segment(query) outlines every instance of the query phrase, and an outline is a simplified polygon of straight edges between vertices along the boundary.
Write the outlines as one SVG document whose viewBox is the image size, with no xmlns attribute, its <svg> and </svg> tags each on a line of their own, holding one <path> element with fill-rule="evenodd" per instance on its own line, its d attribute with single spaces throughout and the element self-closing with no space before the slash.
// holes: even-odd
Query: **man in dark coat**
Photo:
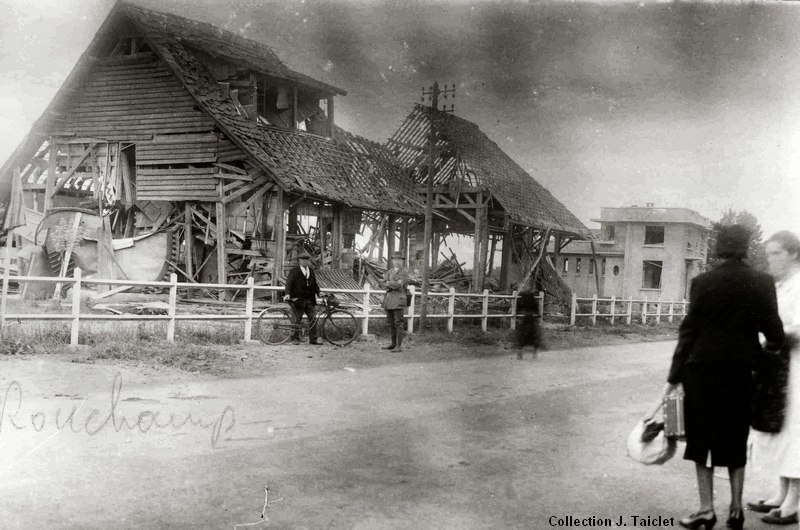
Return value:
<svg viewBox="0 0 800 530">
<path fill-rule="evenodd" d="M 391 256 L 391 267 L 386 272 L 383 278 L 382 285 L 387 291 L 382 306 L 386 313 L 391 336 L 391 344 L 382 348 L 397 352 L 402 351 L 402 344 L 404 329 L 404 313 L 407 306 L 406 291 L 409 279 L 407 271 L 404 266 L 404 255 L 399 252 Z"/>
<path fill-rule="evenodd" d="M 290 270 L 287 277 L 284 300 L 291 301 L 297 317 L 297 322 L 300 323 L 304 314 L 308 317 L 309 322 L 313 322 L 316 309 L 316 297 L 320 295 L 320 289 L 317 282 L 314 270 L 310 265 L 310 255 L 304 251 L 298 258 L 299 266 Z M 309 328 L 310 344 L 319 345 L 322 343 L 317 338 L 316 323 Z M 299 340 L 299 336 L 295 336 L 294 340 Z"/>
<path fill-rule="evenodd" d="M 701 510 L 680 521 L 681 526 L 693 528 L 703 525 L 710 527 L 716 519 L 713 503 L 713 466 L 728 467 L 731 491 L 729 528 L 741 528 L 744 518 L 741 501 L 749 430 L 752 387 L 752 371 L 761 352 L 759 332 L 763 333 L 769 343 L 777 347 L 784 342 L 783 326 L 779 316 L 773 279 L 766 274 L 751 269 L 744 261 L 747 255 L 750 232 L 740 224 L 720 228 L 714 252 L 724 261 L 713 269 L 696 277 L 691 283 L 689 312 L 680 325 L 679 337 L 664 390 L 664 396 L 674 391 L 679 383 L 683 385 L 686 446 L 684 458 L 695 462 Z"/>
</svg>

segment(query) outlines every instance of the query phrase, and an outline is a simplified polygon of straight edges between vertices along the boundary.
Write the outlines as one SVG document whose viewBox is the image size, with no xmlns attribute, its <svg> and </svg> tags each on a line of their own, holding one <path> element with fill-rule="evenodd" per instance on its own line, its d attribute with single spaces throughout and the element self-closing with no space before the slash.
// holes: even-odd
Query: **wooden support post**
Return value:
<svg viewBox="0 0 800 530">
<path fill-rule="evenodd" d="M 488 313 L 489 307 L 488 309 L 489 299 L 489 291 L 485 289 L 483 291 L 482 314 L 482 320 L 481 327 L 484 334 L 488 328 Z"/>
<path fill-rule="evenodd" d="M 217 247 L 217 271 L 218 273 L 217 284 L 227 284 L 227 265 L 226 236 L 227 230 L 226 226 L 225 209 L 225 205 L 219 200 L 215 203 L 216 209 L 216 225 Z M 226 290 L 219 290 L 219 301 L 225 300 Z"/>
<path fill-rule="evenodd" d="M 570 325 L 575 325 L 576 321 L 576 315 L 578 307 L 577 304 L 577 295 L 574 291 L 572 294 L 571 304 L 570 321 Z"/>
<path fill-rule="evenodd" d="M 438 257 L 440 249 L 441 243 L 441 236 L 439 232 L 434 232 L 432 238 L 431 261 L 432 259 L 431 267 L 431 271 L 435 271 L 438 265 Z"/>
<path fill-rule="evenodd" d="M 669 304 L 668 322 L 672 323 L 674 318 L 674 302 L 670 301 Z"/>
<path fill-rule="evenodd" d="M 252 341 L 253 304 L 254 296 L 254 278 L 251 276 L 247 278 L 247 286 L 245 312 L 247 319 L 246 317 L 244 328 L 244 336 L 243 341 L 246 343 Z"/>
<path fill-rule="evenodd" d="M 194 249 L 193 224 L 190 203 L 185 203 L 184 222 L 184 231 L 185 257 L 184 257 L 186 272 L 189 277 L 188 281 L 193 281 L 195 272 L 194 269 Z"/>
<path fill-rule="evenodd" d="M 77 346 L 79 342 L 80 309 L 81 299 L 81 281 L 82 273 L 80 268 L 76 267 L 74 271 L 74 282 L 72 296 L 72 315 L 70 339 L 70 346 Z"/>
<path fill-rule="evenodd" d="M 485 286 L 487 261 L 489 248 L 488 213 L 488 206 L 484 205 L 476 213 L 476 219 L 478 215 L 480 215 L 481 221 L 481 249 L 479 265 L 480 276 L 479 277 L 479 284 L 478 288 L 482 290 Z M 481 199 L 482 195 L 479 194 L 478 198 Z"/>
<path fill-rule="evenodd" d="M 272 286 L 279 286 L 279 280 L 283 274 L 285 258 L 286 232 L 286 228 L 284 220 L 284 196 L 282 188 L 278 188 L 276 195 L 276 204 L 274 226 L 275 248 L 275 255 L 273 269 Z"/>
<path fill-rule="evenodd" d="M 510 329 L 515 331 L 516 327 L 517 310 L 518 298 L 518 291 L 514 290 L 512 293 L 510 316 L 511 320 L 510 321 Z"/>
<path fill-rule="evenodd" d="M 387 264 L 395 252 L 396 228 L 396 219 L 394 215 L 388 215 L 387 232 Z"/>
<path fill-rule="evenodd" d="M 545 292 L 540 290 L 539 295 L 539 316 L 542 320 L 544 317 L 544 312 Z"/>
<path fill-rule="evenodd" d="M 332 250 L 332 268 L 337 269 L 342 269 L 342 256 L 344 248 L 343 235 L 343 211 L 342 207 L 337 205 L 333 207 L 333 213 L 332 240 L 331 244 Z"/>
<path fill-rule="evenodd" d="M 49 142 L 48 171 L 45 190 L 44 205 L 44 212 L 47 213 L 53 204 L 53 196 L 56 183 L 56 177 L 58 153 L 57 146 L 53 137 L 50 137 Z"/>
<path fill-rule="evenodd" d="M 362 321 L 362 336 L 367 336 L 368 333 L 370 306 L 371 285 L 367 282 L 364 287 L 364 294 L 362 306 L 362 312 L 363 316 Z"/>
<path fill-rule="evenodd" d="M 297 129 L 298 114 L 298 90 L 296 85 L 292 87 L 292 127 L 293 131 Z"/>
<path fill-rule="evenodd" d="M 482 272 L 481 264 L 483 255 L 482 250 L 483 229 L 482 225 L 483 217 L 480 209 L 476 206 L 475 216 L 473 252 L 472 291 L 477 292 L 482 289 L 481 284 Z M 478 205 L 482 203 L 482 194 L 479 191 L 477 201 Z"/>
<path fill-rule="evenodd" d="M 613 325 L 615 320 L 616 310 L 616 297 L 612 295 L 611 302 L 611 309 L 610 313 L 611 315 L 611 325 Z"/>
<path fill-rule="evenodd" d="M 408 308 L 408 321 L 407 330 L 409 334 L 412 334 L 414 330 L 414 316 L 416 300 L 416 289 L 412 284 L 409 288 L 411 295 L 411 301 Z"/>
<path fill-rule="evenodd" d="M 632 320 L 633 303 L 632 296 L 628 301 L 627 311 L 626 322 L 629 326 L 631 324 Z"/>
<path fill-rule="evenodd" d="M 453 333 L 454 329 L 455 299 L 455 288 L 451 287 L 449 290 L 448 309 L 448 316 L 447 330 L 449 333 Z"/>
<path fill-rule="evenodd" d="M 378 264 L 382 264 L 384 257 L 384 244 L 386 237 L 385 237 L 387 230 L 385 230 L 385 223 L 382 222 L 379 228 L 378 241 Z"/>
<path fill-rule="evenodd" d="M 597 306 L 598 298 L 596 293 L 593 297 L 592 302 L 592 307 L 591 311 L 592 315 L 591 318 L 593 327 L 596 324 L 597 310 Z"/>
<path fill-rule="evenodd" d="M 511 263 L 513 239 L 513 225 L 509 225 L 509 228 L 503 234 L 501 254 L 500 288 L 503 291 L 507 290 L 509 286 L 508 275 L 509 277 L 509 268 Z"/>
<path fill-rule="evenodd" d="M 174 272 L 170 274 L 170 283 L 168 315 L 169 317 L 167 328 L 167 336 L 166 338 L 167 342 L 174 342 L 175 334 L 175 327 L 176 319 L 175 321 L 177 298 L 177 274 Z"/>
<path fill-rule="evenodd" d="M 497 237 L 490 237 L 490 242 L 491 240 L 490 246 L 487 270 L 486 274 L 490 277 L 492 276 L 494 265 L 494 261 L 496 249 Z"/>
<path fill-rule="evenodd" d="M 409 240 L 409 227 L 410 219 L 404 219 L 401 225 L 401 250 L 404 255 L 404 260 L 407 265 L 410 265 Z"/>
</svg>

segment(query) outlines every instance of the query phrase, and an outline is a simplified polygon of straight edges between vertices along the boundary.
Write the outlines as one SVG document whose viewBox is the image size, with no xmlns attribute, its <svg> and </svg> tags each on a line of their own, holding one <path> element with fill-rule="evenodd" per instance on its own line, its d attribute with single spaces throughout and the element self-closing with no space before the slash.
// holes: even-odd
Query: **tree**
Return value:
<svg viewBox="0 0 800 530">
<path fill-rule="evenodd" d="M 765 253 L 765 245 L 763 241 L 763 231 L 759 222 L 755 215 L 745 210 L 737 211 L 730 208 L 723 213 L 719 221 L 712 222 L 712 230 L 709 236 L 709 248 L 712 252 L 707 261 L 707 267 L 712 268 L 718 264 L 720 260 L 713 256 L 713 250 L 715 246 L 717 235 L 721 227 L 736 224 L 740 224 L 748 228 L 752 234 L 749 249 L 747 262 L 757 270 L 766 271 L 767 267 Z"/>
</svg>

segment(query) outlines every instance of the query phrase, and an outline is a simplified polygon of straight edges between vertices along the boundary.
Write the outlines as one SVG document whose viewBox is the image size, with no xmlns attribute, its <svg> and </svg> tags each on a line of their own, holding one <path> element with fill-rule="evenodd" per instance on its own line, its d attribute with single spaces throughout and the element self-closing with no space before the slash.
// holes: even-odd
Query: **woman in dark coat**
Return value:
<svg viewBox="0 0 800 530">
<path fill-rule="evenodd" d="M 724 261 L 710 271 L 697 276 L 691 283 L 689 312 L 680 326 L 679 337 L 664 390 L 664 397 L 682 384 L 684 392 L 686 439 L 685 459 L 695 462 L 700 502 L 700 510 L 679 521 L 686 528 L 711 528 L 716 521 L 713 502 L 713 467 L 718 466 L 728 467 L 731 497 L 728 528 L 743 528 L 742 494 L 749 428 L 752 387 L 752 370 L 761 348 L 758 333 L 763 333 L 769 343 L 779 346 L 785 339 L 779 315 L 774 284 L 771 277 L 750 268 L 745 262 L 751 233 L 741 225 L 725 226 L 719 231 L 716 246 L 716 255 Z"/>
</svg>

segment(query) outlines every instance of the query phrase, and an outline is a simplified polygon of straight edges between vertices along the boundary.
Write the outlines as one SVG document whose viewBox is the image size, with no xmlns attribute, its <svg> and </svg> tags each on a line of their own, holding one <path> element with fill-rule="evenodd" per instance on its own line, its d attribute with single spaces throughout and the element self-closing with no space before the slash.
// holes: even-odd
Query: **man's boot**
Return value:
<svg viewBox="0 0 800 530">
<path fill-rule="evenodd" d="M 402 341 L 404 332 L 402 330 L 398 330 L 396 334 L 397 335 L 396 342 L 396 347 L 395 347 L 390 351 L 395 352 L 402 352 Z"/>
<path fill-rule="evenodd" d="M 391 331 L 391 344 L 387 346 L 382 347 L 382 349 L 390 350 L 394 350 L 396 348 L 397 340 L 397 331 L 394 326 L 392 326 Z"/>
</svg>

